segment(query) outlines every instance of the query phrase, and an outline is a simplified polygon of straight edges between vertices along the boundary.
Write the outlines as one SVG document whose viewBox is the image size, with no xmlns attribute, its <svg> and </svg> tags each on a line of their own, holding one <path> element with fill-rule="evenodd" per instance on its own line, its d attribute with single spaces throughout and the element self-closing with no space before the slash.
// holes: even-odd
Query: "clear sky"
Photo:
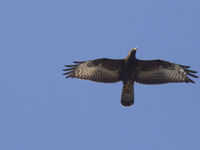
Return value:
<svg viewBox="0 0 200 150">
<path fill-rule="evenodd" d="M 199 79 L 195 79 L 197 84 L 172 84 L 151 86 L 135 84 L 135 105 L 130 108 L 123 108 L 120 103 L 122 83 L 105 84 L 75 79 L 66 79 L 62 76 L 64 65 L 71 64 L 75 60 L 80 61 L 104 57 L 111 58 L 124 58 L 132 47 L 139 47 L 136 58 L 143 59 L 162 59 L 181 64 L 192 66 L 192 70 L 200 70 L 200 28 L 200 1 L 196 0 L 107 0 L 22 0 L 0 0 L 0 7 L 0 92 L 0 150 L 7 150 L 125 150 L 177 150 L 200 149 L 200 90 Z"/>
</svg>

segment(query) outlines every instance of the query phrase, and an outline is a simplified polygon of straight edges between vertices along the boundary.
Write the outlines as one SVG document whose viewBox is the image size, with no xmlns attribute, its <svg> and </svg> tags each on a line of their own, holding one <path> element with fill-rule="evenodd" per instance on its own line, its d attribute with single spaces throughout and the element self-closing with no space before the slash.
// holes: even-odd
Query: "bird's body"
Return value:
<svg viewBox="0 0 200 150">
<path fill-rule="evenodd" d="M 98 82 L 108 83 L 112 83 L 120 81 L 124 82 L 123 83 L 122 93 L 121 100 L 121 104 L 124 106 L 129 106 L 133 105 L 134 101 L 134 81 L 143 84 L 159 84 L 177 82 L 184 82 L 189 83 L 189 82 L 193 83 L 195 82 L 188 77 L 189 76 L 197 78 L 197 76 L 193 74 L 198 72 L 189 70 L 189 66 L 185 66 L 176 64 L 161 60 L 142 60 L 136 59 L 135 55 L 137 48 L 132 48 L 128 54 L 128 56 L 123 59 L 112 59 L 104 58 L 87 61 L 78 62 L 80 61 L 74 61 L 75 65 L 66 65 L 67 69 L 62 69 L 67 72 L 63 74 L 68 76 L 66 78 L 70 77 L 72 78 L 76 78 Z"/>
</svg>

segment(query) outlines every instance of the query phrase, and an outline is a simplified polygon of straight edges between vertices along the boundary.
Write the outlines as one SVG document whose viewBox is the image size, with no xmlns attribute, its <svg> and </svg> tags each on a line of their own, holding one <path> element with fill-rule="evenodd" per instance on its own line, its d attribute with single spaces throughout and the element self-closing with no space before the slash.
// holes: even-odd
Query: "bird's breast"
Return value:
<svg viewBox="0 0 200 150">
<path fill-rule="evenodd" d="M 123 80 L 133 80 L 133 82 L 136 76 L 138 71 L 137 72 L 138 68 L 137 70 L 137 65 L 135 64 L 128 64 L 124 67 L 123 74 Z"/>
</svg>

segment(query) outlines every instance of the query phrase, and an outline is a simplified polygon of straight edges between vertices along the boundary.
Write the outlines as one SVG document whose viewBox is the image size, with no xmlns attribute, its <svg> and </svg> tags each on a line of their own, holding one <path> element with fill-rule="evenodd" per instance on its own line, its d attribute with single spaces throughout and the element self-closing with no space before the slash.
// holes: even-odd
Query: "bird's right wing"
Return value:
<svg viewBox="0 0 200 150">
<path fill-rule="evenodd" d="M 186 82 L 186 83 L 190 82 L 194 83 L 194 81 L 189 78 L 189 76 L 197 78 L 199 77 L 193 74 L 198 72 L 189 69 L 188 70 L 189 66 L 185 66 L 176 64 L 161 60 L 152 60 L 148 61 L 140 60 L 138 62 L 138 74 L 135 80 L 136 82 L 144 84 L 157 84 L 177 82 Z"/>
<path fill-rule="evenodd" d="M 68 68 L 64 69 L 62 70 L 64 71 L 68 71 L 63 74 L 63 75 L 67 75 L 66 78 L 70 77 L 72 78 L 76 78 L 98 82 L 111 83 L 120 81 L 120 75 L 124 61 L 125 60 L 119 59 L 114 59 L 100 58 L 102 59 L 98 59 L 87 61 L 78 62 L 80 61 L 74 61 L 75 64 L 73 65 L 64 65 Z"/>
</svg>

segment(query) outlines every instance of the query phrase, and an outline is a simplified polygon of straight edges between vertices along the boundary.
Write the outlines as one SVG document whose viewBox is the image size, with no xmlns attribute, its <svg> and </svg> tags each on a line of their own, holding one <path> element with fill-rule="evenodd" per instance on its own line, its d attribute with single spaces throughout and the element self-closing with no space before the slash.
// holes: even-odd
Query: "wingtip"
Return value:
<svg viewBox="0 0 200 150">
<path fill-rule="evenodd" d="M 187 72 L 187 76 L 188 75 L 195 78 L 200 78 L 198 76 L 191 73 Z"/>
<path fill-rule="evenodd" d="M 78 63 L 78 64 L 86 62 L 84 61 L 73 61 L 73 63 Z"/>
<path fill-rule="evenodd" d="M 191 80 L 189 81 L 194 84 L 195 84 L 195 81 Z"/>
<path fill-rule="evenodd" d="M 68 68 L 66 69 L 62 69 L 62 71 L 70 71 L 74 69 L 75 68 Z"/>
<path fill-rule="evenodd" d="M 67 75 L 73 73 L 73 71 L 71 71 L 63 73 L 63 75 Z"/>
<path fill-rule="evenodd" d="M 65 67 L 76 67 L 78 65 L 65 65 Z"/>
<path fill-rule="evenodd" d="M 70 75 L 69 75 L 65 77 L 66 79 L 70 77 Z"/>
<path fill-rule="evenodd" d="M 194 81 L 188 77 L 187 77 L 185 81 L 187 83 L 191 83 L 195 84 L 195 81 Z"/>
<path fill-rule="evenodd" d="M 196 71 L 188 69 L 184 69 L 188 74 L 188 72 L 191 73 L 199 73 Z"/>
<path fill-rule="evenodd" d="M 190 68 L 190 66 L 180 65 L 178 65 L 184 68 Z"/>
</svg>

